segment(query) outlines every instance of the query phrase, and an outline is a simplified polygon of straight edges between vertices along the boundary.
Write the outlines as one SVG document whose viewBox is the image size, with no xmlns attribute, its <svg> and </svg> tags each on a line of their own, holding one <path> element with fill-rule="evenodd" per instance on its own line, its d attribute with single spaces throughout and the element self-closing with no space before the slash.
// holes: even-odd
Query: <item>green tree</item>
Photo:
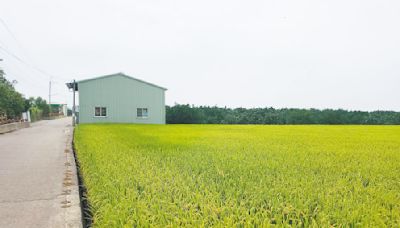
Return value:
<svg viewBox="0 0 400 228">
<path fill-rule="evenodd" d="M 25 100 L 23 96 L 18 92 L 15 89 L 11 82 L 8 81 L 5 77 L 4 71 L 0 69 L 0 116 L 2 116 L 8 119 L 14 119 L 19 118 L 21 114 L 25 109 Z"/>
<path fill-rule="evenodd" d="M 167 106 L 166 111 L 167 123 L 184 123 L 229 124 L 400 124 L 400 112 L 388 111 L 376 111 L 372 112 L 354 111 L 327 109 L 322 110 L 314 109 L 282 108 L 284 109 L 264 108 L 251 108 L 253 109 L 239 108 L 233 109 L 227 108 L 203 106 L 198 107 L 187 105 L 177 104 L 171 107 Z"/>
<path fill-rule="evenodd" d="M 41 110 L 42 110 L 42 115 L 46 117 L 50 116 L 49 115 L 50 110 L 49 105 L 48 105 L 46 100 L 40 97 L 37 97 L 34 102 L 34 106 Z"/>
</svg>

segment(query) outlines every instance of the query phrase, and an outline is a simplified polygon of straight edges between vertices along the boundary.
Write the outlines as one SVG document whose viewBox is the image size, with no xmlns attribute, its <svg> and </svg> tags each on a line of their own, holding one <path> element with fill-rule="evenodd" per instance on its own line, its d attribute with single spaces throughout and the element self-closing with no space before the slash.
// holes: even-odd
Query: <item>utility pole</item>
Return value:
<svg viewBox="0 0 400 228">
<path fill-rule="evenodd" d="M 52 112 L 51 107 L 51 78 L 50 76 L 49 87 L 49 116 L 50 116 Z"/>
<path fill-rule="evenodd" d="M 4 73 L 1 67 L 0 69 L 0 76 L 3 76 Z M 4 60 L 0 58 L 0 62 Z"/>
<path fill-rule="evenodd" d="M 73 102 L 72 113 L 73 125 L 74 127 L 76 123 L 76 119 L 75 114 L 76 116 L 75 110 L 76 112 L 75 107 L 75 93 L 76 83 L 74 78 L 73 83 Z"/>
</svg>

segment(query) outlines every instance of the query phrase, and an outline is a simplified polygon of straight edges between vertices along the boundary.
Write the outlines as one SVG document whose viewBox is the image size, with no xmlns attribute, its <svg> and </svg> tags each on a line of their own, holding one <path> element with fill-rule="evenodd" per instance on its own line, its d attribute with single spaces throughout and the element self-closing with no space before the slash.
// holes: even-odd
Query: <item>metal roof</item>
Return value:
<svg viewBox="0 0 400 228">
<path fill-rule="evenodd" d="M 168 90 L 165 88 L 151 83 L 132 77 L 127 75 L 121 72 L 119 73 L 113 74 L 100 76 L 92 78 L 81 80 L 76 82 L 79 83 L 86 82 L 88 81 L 100 79 L 104 78 L 117 76 L 121 76 L 125 77 L 129 79 L 135 80 L 142 83 L 165 90 Z M 70 88 L 72 88 L 72 85 L 66 85 Z M 73 84 L 72 82 L 71 84 Z"/>
</svg>

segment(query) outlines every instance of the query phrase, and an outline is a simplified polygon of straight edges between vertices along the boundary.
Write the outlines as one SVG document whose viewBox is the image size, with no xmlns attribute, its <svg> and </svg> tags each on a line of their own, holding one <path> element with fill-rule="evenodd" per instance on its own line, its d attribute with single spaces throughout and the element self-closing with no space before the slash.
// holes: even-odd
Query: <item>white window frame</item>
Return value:
<svg viewBox="0 0 400 228">
<path fill-rule="evenodd" d="M 103 106 L 95 106 L 94 109 L 94 117 L 97 118 L 106 118 L 108 115 L 107 107 Z M 96 108 L 100 108 L 100 115 L 98 116 L 96 116 Z M 106 110 L 106 114 L 104 117 L 102 114 L 102 110 L 104 109 Z"/>
<path fill-rule="evenodd" d="M 145 119 L 149 117 L 149 109 L 147 108 L 137 108 L 136 111 L 136 117 L 141 119 Z M 138 115 L 138 111 L 141 110 L 142 115 L 140 116 Z M 146 114 L 148 115 L 144 116 L 143 115 L 143 111 L 146 110 Z"/>
</svg>

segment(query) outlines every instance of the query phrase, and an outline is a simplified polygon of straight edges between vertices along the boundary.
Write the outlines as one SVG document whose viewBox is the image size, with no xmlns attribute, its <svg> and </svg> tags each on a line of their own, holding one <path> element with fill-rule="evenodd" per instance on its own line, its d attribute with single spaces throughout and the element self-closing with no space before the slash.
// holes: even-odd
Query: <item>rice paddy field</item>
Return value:
<svg viewBox="0 0 400 228">
<path fill-rule="evenodd" d="M 244 125 L 139 125 L 119 124 L 87 125 L 81 124 L 75 130 L 75 148 L 90 205 L 94 227 L 250 227 L 288 226 L 353 227 L 370 227 L 400 227 L 400 126 L 266 126 Z"/>
</svg>

